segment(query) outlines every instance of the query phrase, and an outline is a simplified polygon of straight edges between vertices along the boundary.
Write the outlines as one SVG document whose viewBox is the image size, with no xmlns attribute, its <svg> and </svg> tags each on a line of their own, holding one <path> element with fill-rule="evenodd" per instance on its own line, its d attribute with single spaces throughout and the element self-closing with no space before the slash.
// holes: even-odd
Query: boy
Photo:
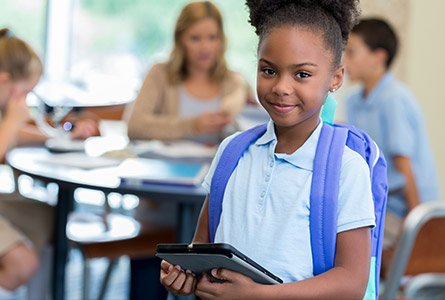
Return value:
<svg viewBox="0 0 445 300">
<path fill-rule="evenodd" d="M 346 101 L 346 110 L 347 122 L 364 130 L 373 138 L 383 152 L 387 160 L 388 184 L 389 191 L 385 224 L 385 236 L 383 244 L 384 250 L 392 247 L 404 217 L 416 206 L 421 202 L 439 200 L 438 184 L 432 152 L 429 143 L 421 108 L 413 95 L 405 85 L 395 79 L 388 71 L 395 57 L 397 50 L 397 37 L 393 30 L 385 21 L 377 19 L 364 19 L 352 29 L 349 41 L 346 47 L 344 63 L 350 79 L 360 82 L 362 87 L 350 94 Z"/>
</svg>

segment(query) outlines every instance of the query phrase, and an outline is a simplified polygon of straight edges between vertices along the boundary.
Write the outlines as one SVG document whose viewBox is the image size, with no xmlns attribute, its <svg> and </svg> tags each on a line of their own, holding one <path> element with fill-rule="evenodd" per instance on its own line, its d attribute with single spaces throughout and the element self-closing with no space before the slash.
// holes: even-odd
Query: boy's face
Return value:
<svg viewBox="0 0 445 300">
<path fill-rule="evenodd" d="M 321 33 L 293 27 L 279 27 L 272 30 L 260 43 L 258 53 L 257 90 L 259 101 L 268 112 L 276 127 L 298 127 L 304 129 L 313 130 L 318 124 L 320 110 L 323 104 L 328 91 L 334 88 L 337 89 L 341 86 L 343 73 L 343 66 L 333 71 L 333 56 L 326 48 Z"/>
<path fill-rule="evenodd" d="M 378 66 L 382 65 L 376 52 L 371 50 L 366 44 L 361 36 L 357 34 L 351 33 L 347 44 L 345 49 L 344 62 L 347 75 L 352 80 L 364 81 L 371 76 Z"/>
</svg>

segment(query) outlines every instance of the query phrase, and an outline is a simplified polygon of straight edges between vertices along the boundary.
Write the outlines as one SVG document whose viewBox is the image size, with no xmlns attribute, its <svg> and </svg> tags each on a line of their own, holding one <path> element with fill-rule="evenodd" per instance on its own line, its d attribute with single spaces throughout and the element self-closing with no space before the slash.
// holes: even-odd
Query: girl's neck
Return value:
<svg viewBox="0 0 445 300">
<path fill-rule="evenodd" d="M 294 126 L 290 127 L 282 127 L 275 124 L 275 133 L 277 137 L 277 144 L 275 149 L 275 153 L 281 153 L 292 154 L 304 144 L 311 135 L 318 125 L 320 121 L 317 117 L 315 120 L 307 123 L 304 122 Z"/>
<path fill-rule="evenodd" d="M 372 73 L 369 77 L 364 80 L 364 92 L 363 97 L 365 98 L 368 96 L 378 83 L 385 74 L 386 73 L 386 69 L 384 68 L 378 68 L 380 69 L 376 69 L 376 71 Z"/>
</svg>

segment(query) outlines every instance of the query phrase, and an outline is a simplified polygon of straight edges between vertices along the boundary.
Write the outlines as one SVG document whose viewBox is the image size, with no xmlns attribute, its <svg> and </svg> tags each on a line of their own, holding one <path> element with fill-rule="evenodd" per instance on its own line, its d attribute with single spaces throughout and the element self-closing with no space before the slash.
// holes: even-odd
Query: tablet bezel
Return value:
<svg viewBox="0 0 445 300">
<path fill-rule="evenodd" d="M 162 258 L 162 254 L 186 254 L 190 253 L 197 254 L 212 254 L 223 255 L 230 259 L 234 256 L 240 259 L 239 261 L 246 263 L 258 271 L 274 281 L 278 284 L 283 283 L 282 279 L 272 273 L 245 255 L 238 250 L 234 247 L 228 244 L 224 243 L 213 243 L 191 244 L 157 244 L 157 256 Z"/>
</svg>

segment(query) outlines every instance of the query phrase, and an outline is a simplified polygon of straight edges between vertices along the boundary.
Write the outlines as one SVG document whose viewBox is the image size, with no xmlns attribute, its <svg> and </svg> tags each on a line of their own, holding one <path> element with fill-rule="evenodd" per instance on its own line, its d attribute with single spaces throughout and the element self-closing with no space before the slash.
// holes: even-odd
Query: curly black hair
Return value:
<svg viewBox="0 0 445 300">
<path fill-rule="evenodd" d="M 322 32 L 327 48 L 333 52 L 335 66 L 340 64 L 342 52 L 348 39 L 349 33 L 358 20 L 360 13 L 358 6 L 360 0 L 246 0 L 246 4 L 250 11 L 250 21 L 260 39 L 260 43 L 265 36 L 274 28 L 284 26 L 297 26 L 317 32 Z"/>
</svg>

